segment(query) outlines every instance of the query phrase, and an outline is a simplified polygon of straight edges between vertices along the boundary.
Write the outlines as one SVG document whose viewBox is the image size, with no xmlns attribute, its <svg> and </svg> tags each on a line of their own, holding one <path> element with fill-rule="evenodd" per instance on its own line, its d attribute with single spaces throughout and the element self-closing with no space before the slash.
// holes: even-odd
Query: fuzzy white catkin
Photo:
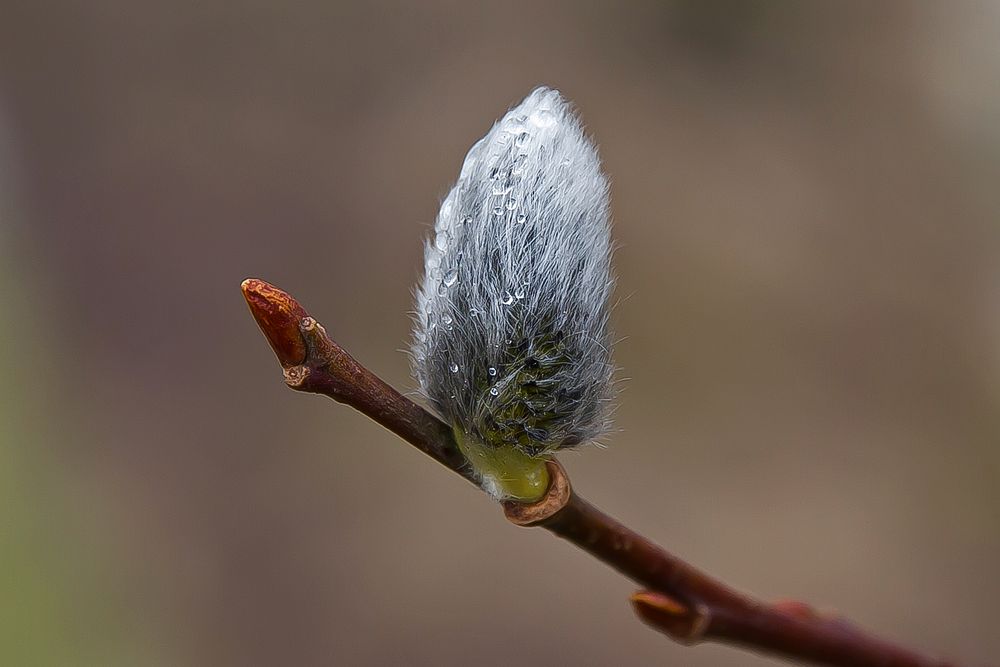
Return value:
<svg viewBox="0 0 1000 667">
<path fill-rule="evenodd" d="M 539 87 L 509 112 L 467 153 L 458 181 L 441 204 L 433 235 L 425 247 L 425 273 L 416 293 L 416 318 L 412 354 L 414 372 L 422 390 L 443 419 L 488 446 L 511 445 L 533 457 L 596 439 L 608 431 L 613 372 L 608 303 L 612 288 L 608 185 L 595 150 L 568 102 L 555 90 Z"/>
</svg>

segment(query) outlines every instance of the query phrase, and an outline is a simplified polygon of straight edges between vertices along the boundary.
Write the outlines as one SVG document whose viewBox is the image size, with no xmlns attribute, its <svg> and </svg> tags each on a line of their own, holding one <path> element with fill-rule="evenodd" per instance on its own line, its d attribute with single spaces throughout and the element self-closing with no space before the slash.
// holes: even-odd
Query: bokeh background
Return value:
<svg viewBox="0 0 1000 667">
<path fill-rule="evenodd" d="M 562 457 L 579 489 L 597 504 L 709 571 L 759 596 L 804 598 L 914 647 L 983 665 L 1000 653 L 995 611 L 1000 589 L 1000 16 L 996 3 L 683 1 L 663 2 L 220 2 L 2 0 L 0 12 L 0 663 L 7 665 L 776 665 L 778 661 L 718 646 L 682 648 L 638 623 L 626 603 L 634 585 L 546 533 L 512 528 L 484 496 L 366 419 L 325 399 L 289 392 L 239 293 L 242 278 L 259 276 L 291 291 L 362 361 L 399 388 L 413 390 L 404 349 L 423 240 L 469 146 L 509 107 L 540 82 L 557 87 L 576 102 L 612 178 L 620 303 L 614 311 L 624 389 L 609 445 Z"/>
</svg>

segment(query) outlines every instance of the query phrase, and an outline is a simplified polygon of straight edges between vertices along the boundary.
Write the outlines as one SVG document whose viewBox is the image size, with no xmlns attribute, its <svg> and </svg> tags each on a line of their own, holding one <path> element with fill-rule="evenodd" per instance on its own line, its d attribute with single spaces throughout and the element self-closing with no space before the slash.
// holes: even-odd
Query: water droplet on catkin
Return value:
<svg viewBox="0 0 1000 667">
<path fill-rule="evenodd" d="M 445 273 L 443 278 L 442 283 L 445 287 L 450 287 L 454 285 L 457 281 L 458 277 L 457 271 L 455 269 L 451 269 Z"/>
<path fill-rule="evenodd" d="M 459 367 L 457 363 L 453 362 L 449 365 L 449 370 L 453 373 L 457 373 L 459 369 Z"/>
</svg>

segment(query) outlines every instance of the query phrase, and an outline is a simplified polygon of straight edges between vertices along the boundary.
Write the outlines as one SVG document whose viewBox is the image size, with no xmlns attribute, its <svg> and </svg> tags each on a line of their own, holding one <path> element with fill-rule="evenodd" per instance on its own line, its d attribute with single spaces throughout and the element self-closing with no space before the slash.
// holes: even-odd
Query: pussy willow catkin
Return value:
<svg viewBox="0 0 1000 667">
<path fill-rule="evenodd" d="M 613 372 L 608 302 L 612 289 L 608 186 L 595 149 L 567 101 L 556 91 L 541 86 L 505 115 L 467 154 L 457 182 L 441 204 L 433 233 L 425 247 L 425 273 L 416 293 L 417 310 L 412 353 L 414 371 L 422 390 L 443 419 L 452 425 L 458 442 L 488 492 L 498 498 L 534 499 L 543 494 L 547 480 L 543 460 L 554 451 L 594 440 L 608 431 Z"/>
</svg>

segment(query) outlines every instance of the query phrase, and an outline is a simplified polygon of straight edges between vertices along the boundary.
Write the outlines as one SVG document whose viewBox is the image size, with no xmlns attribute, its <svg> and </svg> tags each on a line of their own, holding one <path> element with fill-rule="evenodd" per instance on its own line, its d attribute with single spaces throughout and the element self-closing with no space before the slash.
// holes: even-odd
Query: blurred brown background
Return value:
<svg viewBox="0 0 1000 667">
<path fill-rule="evenodd" d="M 780 663 L 719 646 L 681 648 L 636 622 L 626 603 L 632 584 L 548 534 L 511 528 L 487 499 L 365 418 L 327 400 L 289 392 L 238 291 L 241 279 L 256 275 L 294 292 L 351 352 L 394 385 L 413 390 L 404 353 L 422 241 L 466 151 L 504 110 L 541 82 L 557 87 L 576 102 L 611 174 L 619 254 L 618 361 L 627 380 L 610 446 L 563 457 L 577 485 L 590 499 L 709 571 L 760 596 L 805 598 L 913 646 L 980 664 L 1000 654 L 995 608 L 1000 594 L 1000 202 L 1000 11 L 994 3 L 591 2 L 411 3 L 3 0 L 0 11 L 0 663 L 7 665 L 769 665 Z"/>
</svg>

